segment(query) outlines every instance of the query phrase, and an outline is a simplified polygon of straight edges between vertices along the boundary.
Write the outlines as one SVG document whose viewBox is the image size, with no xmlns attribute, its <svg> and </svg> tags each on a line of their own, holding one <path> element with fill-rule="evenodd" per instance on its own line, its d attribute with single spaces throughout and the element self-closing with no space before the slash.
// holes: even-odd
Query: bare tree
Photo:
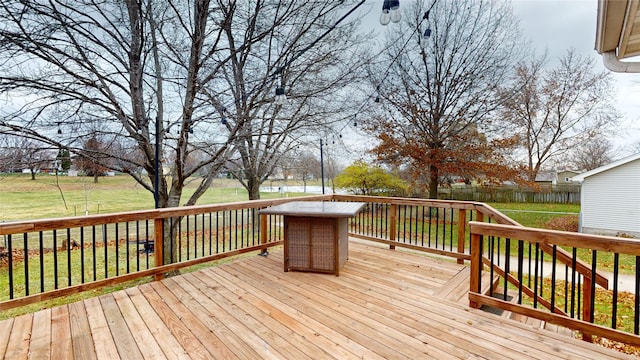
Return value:
<svg viewBox="0 0 640 360">
<path fill-rule="evenodd" d="M 512 63 L 516 62 L 521 54 L 518 27 L 509 5 L 503 2 L 462 0 L 458 1 L 418 1 L 405 11 L 403 31 L 389 33 L 385 62 L 372 69 L 372 80 L 377 89 L 375 96 L 378 109 L 367 124 L 367 131 L 377 137 L 379 142 L 374 151 L 379 159 L 400 170 L 411 171 L 416 182 L 426 178 L 430 198 L 437 198 L 437 187 L 443 175 L 454 174 L 488 178 L 513 176 L 513 172 L 505 173 L 510 167 L 499 151 L 511 143 L 492 131 L 492 121 L 499 105 L 498 87 L 509 78 Z M 427 28 L 430 38 L 423 37 Z"/>
<path fill-rule="evenodd" d="M 354 111 L 343 88 L 352 86 L 363 78 L 362 64 L 366 59 L 366 49 L 360 46 L 365 39 L 364 35 L 358 35 L 357 18 L 351 18 L 327 32 L 328 25 L 335 24 L 348 9 L 343 3 L 330 0 L 314 1 L 277 1 L 268 6 L 238 3 L 222 9 L 233 22 L 226 23 L 223 40 L 228 46 L 228 52 L 220 55 L 231 59 L 221 69 L 224 75 L 219 82 L 212 82 L 210 90 L 213 103 L 232 103 L 220 109 L 235 115 L 224 117 L 227 129 L 238 129 L 233 142 L 236 166 L 241 172 L 233 172 L 248 192 L 250 200 L 260 198 L 259 187 L 273 172 L 279 160 L 295 149 L 299 144 L 315 140 L 308 134 L 315 134 Z M 252 38 L 274 19 L 278 19 L 277 14 L 284 19 L 283 24 L 260 41 L 238 48 L 238 44 L 244 44 L 243 39 Z M 281 106 L 274 101 L 274 91 L 278 86 L 287 96 L 287 103 Z M 327 35 L 317 42 L 322 33 Z"/>
<path fill-rule="evenodd" d="M 57 168 L 55 150 L 45 144 L 36 142 L 32 140 L 19 138 L 4 138 L 3 144 L 0 148 L 0 169 L 11 172 L 16 172 L 25 170 L 29 170 L 31 180 L 36 180 L 36 175 L 41 171 L 55 171 Z"/>
<path fill-rule="evenodd" d="M 612 160 L 615 154 L 612 144 L 609 140 L 603 137 L 597 137 L 587 140 L 585 143 L 572 150 L 570 154 L 571 163 L 574 169 L 584 170 L 588 171 L 609 164 Z"/>
<path fill-rule="evenodd" d="M 604 135 L 613 130 L 617 122 L 618 114 L 612 106 L 612 97 L 614 93 L 609 74 L 605 72 L 595 73 L 593 60 L 576 54 L 571 48 L 555 67 L 549 70 L 544 69 L 544 57 L 532 60 L 528 63 L 522 63 L 518 66 L 512 88 L 506 90 L 508 97 L 504 103 L 503 119 L 511 124 L 511 131 L 518 135 L 525 158 L 528 178 L 533 179 L 544 164 L 566 154 L 599 135 Z"/>
<path fill-rule="evenodd" d="M 212 57 L 217 50 L 219 26 L 226 19 L 206 0 L 178 3 L 145 1 L 139 2 L 111 2 L 74 1 L 28 2 L 8 0 L 0 4 L 0 15 L 3 25 L 0 31 L 0 63 L 0 92 L 13 100 L 0 116 L 0 132 L 37 140 L 58 148 L 65 148 L 79 156 L 84 156 L 83 147 L 87 140 L 97 135 L 105 145 L 103 156 L 91 156 L 100 165 L 127 173 L 149 191 L 158 190 L 158 207 L 179 206 L 185 180 L 201 167 L 221 163 L 228 147 L 229 138 L 208 139 L 206 146 L 211 157 L 195 165 L 184 161 L 198 147 L 188 130 L 207 115 L 197 97 L 199 87 L 217 73 L 219 60 Z M 108 153 L 112 143 L 126 144 L 136 151 Z M 194 195 L 186 202 L 193 203 L 208 185 L 209 178 L 205 177 Z M 156 174 L 156 168 L 171 167 L 170 174 Z"/>
<path fill-rule="evenodd" d="M 298 11 L 314 8 L 305 1 L 260 1 L 250 2 L 195 0 L 158 2 L 150 0 L 105 2 L 68 0 L 34 1 L 7 0 L 0 2 L 0 94 L 11 101 L 0 108 L 0 132 L 44 143 L 55 149 L 64 148 L 77 156 L 86 156 L 83 146 L 88 139 L 97 135 L 103 145 L 104 156 L 92 156 L 103 166 L 128 174 L 151 193 L 157 191 L 156 203 L 159 208 L 194 204 L 207 189 L 241 137 L 272 133 L 282 137 L 288 128 L 254 130 L 253 123 L 256 118 L 273 119 L 261 106 L 229 106 L 226 114 L 222 114 L 227 102 L 264 102 L 266 97 L 246 97 L 272 80 L 259 70 L 261 65 L 283 66 L 261 51 L 270 48 L 263 45 L 255 52 L 246 52 L 256 44 L 262 44 L 278 32 L 297 38 L 292 29 L 313 19 Z M 251 82 L 233 76 L 236 65 L 226 68 L 229 62 L 244 61 L 251 57 Z M 184 185 L 192 175 L 204 172 L 193 195 L 182 202 Z M 239 6 L 261 16 L 244 15 L 235 11 Z M 289 57 L 308 43 L 295 43 Z M 232 120 L 224 125 L 222 115 Z M 236 32 L 242 36 L 227 36 L 229 32 Z M 178 253 L 165 248 L 165 254 Z M 233 89 L 220 87 L 225 83 Z M 271 146 L 273 142 L 261 141 Z"/>
<path fill-rule="evenodd" d="M 312 154 L 308 152 L 305 152 L 297 156 L 295 164 L 295 169 L 299 179 L 303 181 L 304 191 L 305 193 L 306 191 L 307 182 L 315 178 L 320 178 L 320 163 L 318 159 Z"/>
</svg>

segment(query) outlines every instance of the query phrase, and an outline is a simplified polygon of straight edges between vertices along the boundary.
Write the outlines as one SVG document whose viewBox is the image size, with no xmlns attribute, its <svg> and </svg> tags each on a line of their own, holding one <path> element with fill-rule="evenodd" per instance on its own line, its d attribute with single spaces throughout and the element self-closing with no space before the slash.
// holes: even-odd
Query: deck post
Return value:
<svg viewBox="0 0 640 360">
<path fill-rule="evenodd" d="M 592 292 L 592 278 L 588 276 L 584 276 L 583 289 L 583 297 L 582 316 L 582 320 L 588 322 L 593 322 L 592 298 L 594 295 Z M 593 338 L 591 334 L 585 333 L 583 332 L 582 340 L 589 342 L 593 342 Z"/>
<path fill-rule="evenodd" d="M 478 234 L 472 233 L 471 238 L 471 256 L 470 279 L 470 293 L 474 293 L 479 294 L 481 290 L 482 252 L 482 235 Z M 469 300 L 469 306 L 473 308 L 478 308 L 481 306 L 477 302 Z"/>
<path fill-rule="evenodd" d="M 397 223 L 397 218 L 398 208 L 397 204 L 391 204 L 390 211 L 391 212 L 389 228 L 389 239 L 392 241 L 396 241 Z M 390 245 L 389 249 L 393 250 L 395 249 L 395 245 Z"/>
<path fill-rule="evenodd" d="M 164 242 L 163 244 L 164 236 L 164 218 L 154 218 L 154 229 L 155 237 L 154 242 L 155 242 L 154 246 L 155 266 L 158 267 L 164 265 L 164 258 L 163 260 L 164 252 Z M 156 274 L 153 278 L 157 281 L 163 279 L 163 274 Z"/>
<path fill-rule="evenodd" d="M 264 214 L 260 214 L 260 243 L 263 244 L 267 244 L 268 240 L 268 224 L 267 219 L 268 221 L 268 215 Z M 267 253 L 267 251 L 266 247 L 261 250 L 261 254 L 263 255 Z"/>
<path fill-rule="evenodd" d="M 463 254 L 465 251 L 465 241 L 466 219 L 466 209 L 458 209 L 458 234 L 457 245 L 458 253 Z M 464 264 L 464 259 L 457 259 L 457 264 Z"/>
</svg>

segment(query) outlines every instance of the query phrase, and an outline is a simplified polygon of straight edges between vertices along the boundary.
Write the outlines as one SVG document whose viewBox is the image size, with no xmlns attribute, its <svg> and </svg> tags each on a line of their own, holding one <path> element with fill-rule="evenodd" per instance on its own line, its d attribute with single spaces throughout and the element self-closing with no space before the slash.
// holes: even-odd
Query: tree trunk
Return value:
<svg viewBox="0 0 640 360">
<path fill-rule="evenodd" d="M 93 179 L 93 183 L 96 184 L 99 182 L 98 176 L 98 172 L 96 171 L 94 171 Z"/>
<path fill-rule="evenodd" d="M 436 166 L 432 165 L 430 166 L 429 177 L 429 184 L 428 182 L 429 190 L 429 198 L 432 199 L 437 199 L 438 197 L 438 169 Z"/>
<path fill-rule="evenodd" d="M 254 176 L 250 176 L 247 180 L 247 187 L 249 200 L 259 200 L 260 198 L 260 190 L 259 192 L 260 183 L 259 179 L 255 178 Z"/>
<path fill-rule="evenodd" d="M 32 170 L 31 171 L 31 180 L 36 180 L 36 172 Z"/>
</svg>

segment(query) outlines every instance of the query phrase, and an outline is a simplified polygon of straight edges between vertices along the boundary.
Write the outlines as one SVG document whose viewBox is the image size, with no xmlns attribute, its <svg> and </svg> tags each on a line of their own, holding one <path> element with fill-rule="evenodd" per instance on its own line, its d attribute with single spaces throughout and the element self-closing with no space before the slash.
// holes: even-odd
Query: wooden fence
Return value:
<svg viewBox="0 0 640 360">
<path fill-rule="evenodd" d="M 580 185 L 558 185 L 556 186 L 542 186 L 537 189 L 531 188 L 509 187 L 485 186 L 455 186 L 448 188 L 439 188 L 439 198 L 463 201 L 472 201 L 481 202 L 542 203 L 580 204 Z"/>
</svg>

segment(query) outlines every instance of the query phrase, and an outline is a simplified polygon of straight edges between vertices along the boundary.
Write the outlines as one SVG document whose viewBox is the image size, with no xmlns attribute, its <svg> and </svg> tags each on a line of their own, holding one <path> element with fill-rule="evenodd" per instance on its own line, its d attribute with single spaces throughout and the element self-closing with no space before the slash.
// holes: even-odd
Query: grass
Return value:
<svg viewBox="0 0 640 360">
<path fill-rule="evenodd" d="M 154 207 L 153 194 L 128 176 L 101 177 L 96 185 L 91 177 L 72 177 L 41 174 L 34 180 L 30 180 L 30 175 L 18 175 L 0 175 L 0 221 L 9 221 L 86 215 L 85 211 L 90 214 L 108 213 L 149 209 Z M 209 189 L 202 195 L 197 204 L 207 204 L 244 201 L 248 200 L 247 192 L 237 181 L 229 179 L 215 179 Z M 199 178 L 190 181 L 185 187 L 182 198 L 183 203 L 193 194 L 197 187 Z M 280 197 L 279 193 L 261 193 L 261 198 L 267 199 Z M 287 196 L 308 195 L 303 193 L 288 193 Z"/>
<path fill-rule="evenodd" d="M 522 203 L 490 203 L 489 205 L 503 213 L 507 216 L 524 226 L 542 228 L 548 228 L 547 225 L 552 219 L 564 216 L 573 216 L 577 217 L 580 210 L 580 205 L 570 204 L 542 204 L 536 203 L 532 204 Z"/>
</svg>

